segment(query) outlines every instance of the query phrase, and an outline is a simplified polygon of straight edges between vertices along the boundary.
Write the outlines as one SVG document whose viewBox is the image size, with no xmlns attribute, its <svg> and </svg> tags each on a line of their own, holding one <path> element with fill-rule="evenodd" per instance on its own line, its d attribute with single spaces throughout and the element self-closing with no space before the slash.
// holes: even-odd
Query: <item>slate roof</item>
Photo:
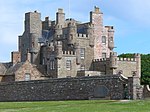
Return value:
<svg viewBox="0 0 150 112">
<path fill-rule="evenodd" d="M 39 66 L 41 65 L 37 66 L 38 71 L 41 73 L 42 73 L 43 76 L 46 76 L 47 74 L 46 70 L 46 66 L 41 66 L 43 65 Z"/>
<path fill-rule="evenodd" d="M 5 74 L 7 70 L 8 69 L 9 69 L 12 64 L 13 63 L 0 63 L 0 75 L 5 75 Z"/>
<path fill-rule="evenodd" d="M 17 70 L 25 63 L 23 62 L 19 63 L 18 63 L 13 66 L 12 66 L 6 71 L 5 75 L 14 75 Z"/>
</svg>

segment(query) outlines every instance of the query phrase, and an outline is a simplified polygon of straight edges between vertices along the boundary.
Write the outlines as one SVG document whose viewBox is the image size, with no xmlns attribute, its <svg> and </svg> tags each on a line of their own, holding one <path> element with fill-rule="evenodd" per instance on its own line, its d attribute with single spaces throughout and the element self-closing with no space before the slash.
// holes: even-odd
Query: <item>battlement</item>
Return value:
<svg viewBox="0 0 150 112">
<path fill-rule="evenodd" d="M 142 56 L 138 53 L 135 53 L 134 56 L 138 58 Z"/>
<path fill-rule="evenodd" d="M 122 58 L 118 57 L 117 60 L 118 61 L 137 61 L 136 58 Z"/>
<path fill-rule="evenodd" d="M 109 60 L 109 58 L 103 58 L 99 59 L 93 59 L 93 62 L 105 62 Z"/>
<path fill-rule="evenodd" d="M 78 33 L 77 36 L 79 38 L 86 38 L 90 36 L 86 34 L 85 34 Z"/>
<path fill-rule="evenodd" d="M 75 55 L 75 52 L 73 51 L 63 51 L 63 53 L 62 51 L 63 55 Z"/>
<path fill-rule="evenodd" d="M 117 57 L 117 61 L 133 61 L 134 62 L 138 60 L 135 58 L 123 58 Z M 100 59 L 94 59 L 93 62 L 100 62 L 109 61 L 111 59 L 109 58 L 102 58 Z"/>
</svg>

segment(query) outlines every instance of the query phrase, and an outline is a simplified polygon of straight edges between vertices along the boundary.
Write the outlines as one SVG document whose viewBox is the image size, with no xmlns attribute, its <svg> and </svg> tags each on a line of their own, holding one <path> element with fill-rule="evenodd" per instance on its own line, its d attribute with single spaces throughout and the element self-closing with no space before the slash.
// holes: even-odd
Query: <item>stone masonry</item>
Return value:
<svg viewBox="0 0 150 112">
<path fill-rule="evenodd" d="M 93 77 L 73 78 L 69 78 L 51 79 L 45 80 L 21 82 L 3 83 L 0 84 L 0 101 L 26 101 L 55 100 L 73 100 L 102 99 L 114 99 L 112 100 L 124 99 L 125 95 L 124 88 L 126 81 L 121 80 L 118 76 L 112 75 L 110 76 L 101 76 Z"/>
<path fill-rule="evenodd" d="M 25 13 L 24 30 L 23 34 L 18 36 L 18 51 L 12 52 L 12 58 L 11 62 L 7 63 L 0 63 L 0 81 L 5 83 L 0 83 L 0 100 L 3 101 L 41 100 L 55 100 L 78 99 L 102 98 L 111 99 L 122 99 L 131 97 L 131 99 L 142 99 L 142 89 L 144 89 L 140 86 L 141 68 L 141 61 L 140 54 L 135 54 L 134 58 L 118 58 L 117 53 L 113 51 L 114 47 L 114 35 L 115 31 L 113 26 L 103 26 L 103 14 L 99 7 L 94 7 L 94 10 L 90 12 L 90 21 L 86 23 L 80 22 L 72 18 L 65 18 L 65 14 L 63 9 L 59 8 L 56 14 L 56 20 L 51 20 L 47 16 L 43 22 L 41 19 L 41 13 L 37 12 L 37 11 Z M 37 80 L 39 81 L 32 81 Z"/>
</svg>

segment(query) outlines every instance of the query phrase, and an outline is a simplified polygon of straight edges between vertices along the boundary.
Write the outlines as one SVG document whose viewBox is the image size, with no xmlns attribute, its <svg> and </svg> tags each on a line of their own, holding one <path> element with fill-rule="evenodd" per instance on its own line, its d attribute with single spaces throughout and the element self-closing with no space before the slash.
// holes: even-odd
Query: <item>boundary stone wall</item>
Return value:
<svg viewBox="0 0 150 112">
<path fill-rule="evenodd" d="M 0 83 L 0 101 L 38 101 L 57 100 L 80 100 L 96 98 L 118 99 L 123 99 L 124 97 L 124 90 L 123 86 L 125 82 L 118 77 L 120 76 L 112 75 L 110 76 L 93 76 L 89 77 L 73 78 L 64 78 L 54 79 L 42 80 L 26 81 L 14 82 L 4 83 Z"/>
</svg>

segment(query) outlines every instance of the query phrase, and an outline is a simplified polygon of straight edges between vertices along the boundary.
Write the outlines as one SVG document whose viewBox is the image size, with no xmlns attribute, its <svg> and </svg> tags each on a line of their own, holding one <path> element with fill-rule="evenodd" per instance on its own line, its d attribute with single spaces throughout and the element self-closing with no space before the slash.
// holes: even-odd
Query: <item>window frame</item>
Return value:
<svg viewBox="0 0 150 112">
<path fill-rule="evenodd" d="M 31 74 L 29 73 L 25 73 L 24 81 L 25 80 L 26 81 L 30 81 L 31 79 Z"/>
<path fill-rule="evenodd" d="M 106 44 L 106 36 L 102 36 L 102 44 Z"/>
<path fill-rule="evenodd" d="M 107 53 L 106 52 L 102 52 L 102 58 L 106 59 L 105 58 L 107 57 Z"/>
<path fill-rule="evenodd" d="M 80 48 L 80 55 L 81 59 L 85 59 L 85 48 Z"/>
<path fill-rule="evenodd" d="M 55 64 L 54 60 L 50 60 L 49 67 L 50 70 L 54 70 L 55 68 Z"/>
<path fill-rule="evenodd" d="M 72 65 L 71 60 L 67 59 L 66 62 L 66 68 L 67 70 L 71 70 L 72 66 L 71 67 L 71 63 Z"/>
</svg>

